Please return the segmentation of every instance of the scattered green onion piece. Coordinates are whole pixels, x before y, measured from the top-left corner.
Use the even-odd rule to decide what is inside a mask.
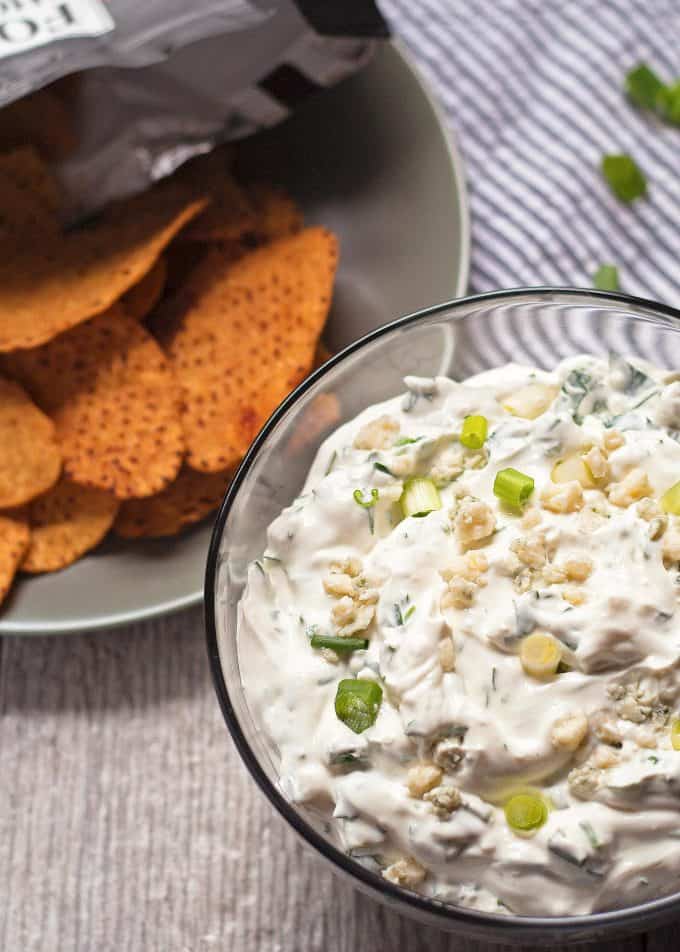
[[[513,468],[506,468],[497,472],[494,482],[493,489],[494,494],[503,502],[515,509],[521,508],[534,491],[534,479]]]
[[[545,798],[539,794],[526,792],[517,794],[509,799],[504,808],[506,820],[513,831],[525,834],[531,834],[544,825],[548,818],[549,809]]]
[[[672,86],[664,86],[659,94],[658,101],[659,110],[665,119],[676,125],[680,125],[680,81],[676,81]]]
[[[486,439],[488,430],[488,423],[486,418],[481,415],[471,415],[464,418],[460,441],[463,446],[472,449],[478,449],[482,447]]]
[[[407,480],[399,501],[405,517],[423,517],[434,511],[442,508],[441,499],[437,487],[431,479],[422,477],[415,477]]]
[[[617,266],[602,264],[595,273],[593,280],[594,287],[599,290],[604,291],[619,291],[618,271]]]
[[[379,462],[374,462],[374,468],[378,471],[391,476],[393,475],[389,468],[384,464],[378,461]]]
[[[680,750],[680,719],[675,719],[671,725],[671,743],[674,750]]]
[[[369,644],[368,639],[348,637],[346,638],[335,636],[324,636],[314,634],[311,639],[311,647],[320,649],[325,648],[331,649],[338,652],[347,651],[363,650],[367,649]]]
[[[676,515],[680,515],[680,481],[676,483],[661,497],[660,504],[663,511],[669,514]]]
[[[641,107],[656,110],[660,104],[660,97],[666,86],[655,73],[645,64],[640,64],[629,72],[626,77],[625,84],[626,91],[631,100]]]
[[[416,443],[422,440],[421,436],[415,438],[407,437],[402,437],[398,439],[394,445],[399,447]]]
[[[382,688],[377,682],[366,679],[344,679],[338,683],[335,701],[335,710],[337,717],[355,733],[361,733],[375,722],[382,699]]]
[[[353,497],[356,503],[362,507],[362,508],[369,509],[375,505],[379,498],[379,493],[378,489],[374,488],[371,491],[369,500],[364,499],[362,490],[356,489],[353,493]]]
[[[601,165],[603,175],[613,192],[621,201],[629,203],[646,194],[647,186],[645,176],[635,162],[629,155],[622,154],[620,155],[607,155],[603,157]]]

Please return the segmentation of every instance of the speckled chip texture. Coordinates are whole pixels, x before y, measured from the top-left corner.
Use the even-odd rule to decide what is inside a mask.
[[[114,496],[101,490],[78,485],[63,476],[54,487],[30,505],[30,543],[21,564],[21,570],[31,573],[38,573],[56,571],[69,565],[100,542],[113,523],[119,504]]]
[[[14,507],[27,502],[45,491],[57,481],[61,468],[62,456],[56,440],[54,424],[34,403],[22,387],[11,381],[0,377],[0,508]]]
[[[297,233],[303,227],[303,219],[301,211],[295,202],[283,189],[264,183],[259,183],[250,187],[248,193],[256,212],[256,225],[254,231],[255,237],[264,240],[274,240],[278,238]]]
[[[154,339],[139,322],[128,316],[118,305],[34,350],[16,352],[3,358],[13,375],[22,381],[41,407],[53,417],[63,455],[65,473],[80,484],[109,491],[121,499],[148,496],[163,489],[174,479],[180,468],[184,448],[178,403],[178,390],[168,361]]]
[[[228,157],[224,150],[217,149],[189,162],[179,170],[176,176],[178,180],[197,184],[210,196],[210,205],[192,223],[186,230],[182,237],[193,241],[208,242],[239,239],[254,230],[256,224],[255,209],[245,192],[230,174]]]
[[[15,512],[6,512],[0,513],[0,603],[4,600],[9,590],[17,570],[29,545],[30,533],[26,512],[19,510]]]
[[[0,351],[35,347],[106,309],[149,271],[165,247],[180,229],[205,206],[205,201],[197,198],[186,188],[170,182],[111,208],[95,224],[30,242],[25,241],[6,248],[0,260]]]
[[[165,286],[167,275],[167,265],[164,258],[159,258],[143,278],[126,292],[121,299],[124,309],[128,315],[138,320],[143,320],[149,315],[161,297]]]
[[[254,436],[281,400],[303,379],[313,365],[315,349],[329,310],[338,256],[337,238],[324,229],[316,226],[253,251],[225,268],[218,251],[211,251],[191,275],[185,290],[185,309],[176,320],[166,344],[183,396],[183,423],[190,467],[206,473],[231,468],[242,458]]]
[[[198,522],[220,505],[234,471],[220,471],[213,473],[200,473],[184,466],[177,478],[168,488],[148,499],[126,501],[122,504],[114,525],[114,530],[120,537],[129,538],[160,537],[173,535],[186,526]]]

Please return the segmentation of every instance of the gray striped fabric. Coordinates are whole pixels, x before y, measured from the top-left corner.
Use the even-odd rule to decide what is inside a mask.
[[[680,0],[417,0],[381,0],[381,7],[397,35],[404,40],[444,108],[465,156],[470,192],[473,236],[471,288],[476,291],[543,284],[590,287],[595,270],[602,263],[617,264],[622,291],[680,305],[680,131],[636,110],[622,94],[624,75],[635,64],[644,60],[668,80],[680,77]],[[598,168],[603,153],[631,153],[647,176],[650,196],[627,207],[609,192]]]

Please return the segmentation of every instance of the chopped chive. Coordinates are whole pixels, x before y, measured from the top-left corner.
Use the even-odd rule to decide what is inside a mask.
[[[579,824],[590,844],[594,849],[598,849],[601,845],[598,839],[594,829],[588,821],[581,821]]]
[[[618,268],[613,265],[602,264],[595,273],[593,279],[593,286],[597,289],[603,291],[619,291]]]
[[[334,466],[337,459],[337,451],[334,450],[331,456],[328,464],[325,471],[324,475],[327,476],[332,470]]]
[[[402,494],[399,500],[404,516],[423,517],[434,511],[442,508],[441,499],[437,487],[431,479],[420,477],[414,477],[406,481]]]
[[[644,63],[632,69],[625,78],[625,85],[626,91],[631,100],[641,107],[653,110],[658,110],[660,103],[660,95],[666,87],[657,75]]]
[[[393,607],[394,616],[397,627],[401,627],[404,623],[404,619],[402,613],[399,603],[395,603]]]
[[[680,515],[680,481],[674,484],[671,488],[666,491],[660,500],[660,506],[664,512],[675,515]]]
[[[621,201],[629,203],[646,194],[647,186],[645,176],[630,155],[621,154],[619,155],[607,155],[603,157],[601,164],[602,173],[613,192]]]
[[[393,474],[388,467],[384,464],[380,462],[374,462],[374,469],[380,472],[384,473],[388,475],[393,476]]]
[[[658,103],[659,110],[664,118],[675,125],[680,125],[680,81],[676,81],[672,86],[664,86],[659,94]]]
[[[382,699],[382,687],[376,682],[369,679],[343,679],[338,683],[335,700],[335,712],[338,718],[350,728],[354,733],[361,733],[375,722]]]
[[[379,498],[379,490],[375,488],[371,490],[370,499],[366,500],[364,499],[362,490],[356,489],[353,493],[354,500],[357,504],[366,509],[369,509],[375,505]]]
[[[407,437],[402,437],[398,439],[394,445],[398,447],[416,443],[422,440],[423,436],[419,436],[415,438]]]
[[[467,448],[474,449],[478,449],[482,447],[486,439],[488,430],[488,423],[486,418],[481,415],[470,415],[465,417],[460,438],[461,444]]]
[[[533,492],[535,484],[532,478],[513,468],[506,468],[497,472],[494,482],[493,489],[494,494],[503,502],[515,509],[520,508],[526,502]]]
[[[368,639],[347,637],[327,636],[314,634],[311,639],[310,642],[312,648],[328,648],[340,652],[346,651],[348,652],[367,649],[369,644]]]
[[[406,612],[403,617],[404,621],[404,623],[408,621],[412,616],[416,610],[416,606],[415,605],[411,605]]]

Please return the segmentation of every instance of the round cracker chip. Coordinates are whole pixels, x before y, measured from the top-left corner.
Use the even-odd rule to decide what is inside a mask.
[[[142,320],[149,315],[162,296],[167,276],[167,265],[164,258],[159,258],[148,273],[122,296],[121,301],[126,313],[137,320]]]
[[[30,505],[30,543],[21,565],[21,570],[30,573],[39,573],[59,570],[71,564],[101,541],[113,523],[120,504],[111,494],[95,489],[78,485],[63,477],[54,487]]]
[[[219,507],[233,474],[233,470],[207,474],[194,471],[185,466],[171,485],[157,495],[141,500],[130,500],[122,503],[114,525],[114,532],[124,538],[160,537],[174,535],[186,526],[197,522]]]
[[[337,239],[325,229],[314,227],[255,250],[234,263],[223,263],[218,251],[213,249],[191,274],[180,294],[186,308],[167,330],[167,348],[183,393],[183,423],[190,467],[203,472],[216,472],[236,465],[271,412],[311,369],[318,340],[329,310],[338,255]]]
[[[29,546],[30,534],[27,515],[23,509],[15,512],[8,512],[0,513],[0,603],[4,600],[10,588],[16,572]]]
[[[121,499],[148,496],[158,492],[175,479],[185,450],[179,412],[179,392],[168,361],[155,340],[140,323],[127,315],[117,306],[63,334],[39,348],[5,355],[3,363],[24,384],[55,422],[66,474],[75,482],[111,492]]]
[[[57,443],[54,424],[32,401],[26,392],[16,383],[0,377],[0,509],[21,505],[49,489],[58,479],[61,468],[61,453]]]

